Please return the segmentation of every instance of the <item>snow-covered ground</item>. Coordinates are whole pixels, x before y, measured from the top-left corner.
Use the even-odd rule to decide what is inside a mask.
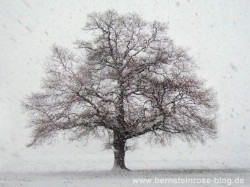
[[[101,186],[106,187],[111,187],[148,186],[196,186],[233,186],[248,187],[250,184],[250,171],[244,170],[210,170],[189,169],[185,170],[137,170],[128,172],[118,173],[113,173],[109,171],[68,172],[40,173],[2,173],[0,176],[0,186],[7,187],[15,187],[19,186],[32,187],[43,187],[47,186],[60,187],[78,187],[82,186],[93,187],[91,186],[97,187]]]

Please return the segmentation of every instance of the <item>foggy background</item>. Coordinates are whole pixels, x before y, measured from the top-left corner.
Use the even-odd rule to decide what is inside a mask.
[[[113,0],[80,0],[76,1],[44,0],[0,0],[0,172],[58,171],[111,169],[113,162],[113,151],[103,151],[102,142],[92,139],[86,147],[83,142],[70,142],[60,139],[52,145],[43,145],[35,149],[26,147],[30,140],[30,129],[26,128],[28,121],[27,115],[22,112],[20,101],[32,92],[38,91],[44,72],[44,62],[50,54],[50,49],[53,44],[60,45],[74,49],[73,42],[77,39],[84,39],[85,35],[81,30],[85,23],[87,14],[93,11],[104,11],[108,9],[114,9],[120,13],[136,12],[143,18],[150,21],[155,20],[169,23],[169,36],[174,40],[176,44],[187,49],[200,68],[198,74],[207,81],[207,85],[212,86],[216,92],[219,105],[218,118],[218,139],[210,141],[205,145],[195,144],[190,147],[187,143],[177,140],[167,147],[163,147],[156,145],[152,146],[140,137],[138,149],[133,152],[127,152],[126,161],[128,168],[219,168],[250,168],[250,162],[250,62],[250,1],[245,0],[233,1],[198,1],[136,0],[117,1]]]

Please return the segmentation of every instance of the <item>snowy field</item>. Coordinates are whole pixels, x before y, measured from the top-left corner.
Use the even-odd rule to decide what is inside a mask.
[[[184,170],[136,170],[128,172],[118,173],[113,173],[109,171],[96,171],[74,172],[65,172],[43,173],[4,173],[0,174],[0,187],[15,187],[19,186],[36,187],[44,187],[46,186],[61,187],[96,186],[118,187],[129,186],[235,186],[248,187],[250,184],[250,170],[235,170],[231,169],[223,170],[218,170],[192,169],[194,170],[188,169]],[[200,180],[211,180],[211,183],[205,182],[201,184]],[[186,180],[193,180],[193,183],[185,183],[185,179]],[[239,178],[242,182],[244,179],[244,183],[239,184]],[[167,183],[167,181],[171,181],[172,179],[172,183]],[[178,184],[178,178],[180,182]],[[181,180],[184,181],[182,184]]]

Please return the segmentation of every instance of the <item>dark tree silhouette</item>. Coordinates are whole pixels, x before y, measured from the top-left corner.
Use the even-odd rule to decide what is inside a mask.
[[[110,146],[114,152],[114,169],[127,169],[124,162],[127,140],[146,134],[157,142],[162,143],[170,141],[172,137],[178,137],[186,141],[198,141],[203,142],[208,138],[214,138],[216,134],[216,125],[215,121],[216,109],[216,104],[212,90],[205,87],[203,81],[199,80],[195,73],[196,65],[183,49],[174,45],[173,41],[167,36],[167,26],[159,22],[146,22],[135,14],[120,15],[114,11],[108,11],[104,13],[93,13],[89,15],[84,30],[92,33],[92,41],[76,41],[79,54],[71,52],[67,49],[55,46],[52,48],[53,53],[46,67],[46,77],[43,81],[42,91],[27,97],[23,103],[25,108],[29,112],[31,121],[30,126],[33,130],[33,139],[29,146],[37,145],[52,139],[59,133],[63,132],[69,135],[70,140],[76,140],[86,136],[105,137],[110,141]]]

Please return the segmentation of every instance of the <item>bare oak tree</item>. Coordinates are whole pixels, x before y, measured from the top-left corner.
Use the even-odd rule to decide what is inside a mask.
[[[31,95],[24,100],[24,108],[29,112],[31,121],[30,126],[33,130],[33,139],[29,146],[37,145],[52,139],[59,133],[63,132],[68,135],[71,140],[76,140],[86,136],[105,137],[110,141],[110,146],[114,152],[114,169],[127,169],[124,162],[127,140],[146,134],[157,142],[162,143],[170,141],[172,137],[178,137],[187,141],[198,141],[203,142],[208,138],[214,138],[216,134],[216,125],[215,121],[216,105],[213,92],[210,88],[206,88],[203,81],[199,80],[195,72],[197,68],[195,64],[183,48],[177,47],[167,35],[167,26],[159,22],[146,22],[136,14],[119,15],[116,11],[109,11],[102,13],[93,13],[88,16],[88,20],[83,30],[92,33],[92,40],[88,41],[76,40],[77,49],[80,53],[72,52],[65,48],[54,46],[52,55],[46,67],[46,77],[43,81],[42,91]]]

